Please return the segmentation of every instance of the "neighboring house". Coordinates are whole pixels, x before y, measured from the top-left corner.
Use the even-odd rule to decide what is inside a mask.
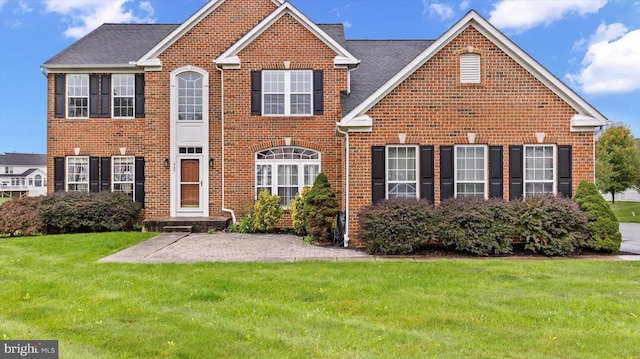
[[[347,215],[347,241],[359,246],[357,217],[361,208],[383,198],[402,197],[425,198],[437,204],[448,197],[473,196],[518,199],[531,193],[550,192],[570,196],[580,180],[594,181],[594,133],[607,122],[604,116],[472,10],[436,40],[347,41],[342,25],[317,25],[289,3],[277,0],[211,0],[181,25],[127,25],[105,24],[42,64],[48,79],[48,141],[49,191],[110,191],[125,192],[144,205],[145,218],[176,217],[238,216],[252,204],[261,188],[279,194],[284,208],[303,186],[312,184],[318,172],[326,173]]]
[[[47,156],[43,154],[5,153],[0,153],[0,197],[16,197],[45,195],[47,192]]]

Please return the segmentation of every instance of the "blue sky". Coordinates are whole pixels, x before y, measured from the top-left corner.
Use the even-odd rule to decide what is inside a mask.
[[[436,39],[468,11],[473,8],[555,75],[562,80],[612,121],[627,124],[636,137],[640,137],[640,0],[465,0],[461,1],[439,0],[291,0],[292,4],[316,23],[345,23],[347,39]],[[181,23],[202,6],[207,0],[0,0],[0,152],[46,153],[46,80],[40,71],[41,64],[102,23]]]

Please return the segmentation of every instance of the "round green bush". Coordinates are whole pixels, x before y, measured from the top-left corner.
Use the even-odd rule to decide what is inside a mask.
[[[587,224],[588,220],[585,214],[573,200],[548,194],[543,194],[530,197],[523,201],[517,202],[512,202],[515,212],[516,235],[525,243],[525,249],[551,256],[565,256],[573,253],[582,246],[588,235]]]
[[[513,215],[507,202],[495,199],[487,200],[471,197],[462,197],[445,200],[436,210],[435,215],[437,226],[437,233],[440,240],[445,246],[454,246],[456,251],[461,251],[481,256],[486,256],[492,254],[507,254],[512,252],[512,239],[514,232]]]
[[[585,242],[585,247],[598,251],[613,253],[618,253],[622,241],[622,237],[619,231],[619,223],[613,212],[602,196],[598,191],[595,184],[585,181],[581,181],[574,196],[574,200],[586,214],[588,219],[588,237]]]
[[[434,222],[432,205],[428,201],[413,199],[399,198],[383,200],[375,204],[365,207],[360,211],[359,220],[361,231],[361,237],[367,244],[366,250],[370,254],[395,255],[400,254],[410,254],[423,244],[434,244]]]

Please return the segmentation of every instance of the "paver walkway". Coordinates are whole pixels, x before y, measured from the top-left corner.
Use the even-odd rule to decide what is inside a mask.
[[[399,257],[371,256],[360,250],[338,247],[327,247],[317,246],[305,243],[298,236],[288,235],[221,233],[210,234],[196,233],[163,233],[146,241],[104,258],[99,262],[153,263],[222,262],[291,262],[315,260],[330,261],[347,261],[363,260],[367,261],[388,260],[421,260],[434,258],[417,256]],[[640,260],[640,223],[621,223],[620,228],[623,238],[620,256],[597,257],[621,260]]]

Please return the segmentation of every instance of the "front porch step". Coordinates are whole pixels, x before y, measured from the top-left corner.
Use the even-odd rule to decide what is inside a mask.
[[[194,226],[164,226],[162,230],[162,232],[166,233],[179,232],[183,232],[192,233],[193,227]]]
[[[160,218],[154,218],[143,220],[143,231],[148,232],[187,232],[186,228],[190,228],[189,232],[194,233],[206,233],[212,230],[215,231],[226,229],[231,219],[226,217],[164,217]]]

